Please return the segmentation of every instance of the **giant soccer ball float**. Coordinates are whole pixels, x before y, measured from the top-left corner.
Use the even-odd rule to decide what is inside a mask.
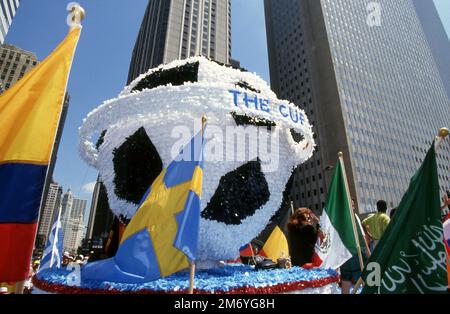
[[[282,203],[284,191],[294,169],[311,157],[315,147],[311,126],[304,112],[288,101],[278,99],[267,84],[255,74],[221,65],[200,56],[161,66],[142,75],[123,90],[117,98],[107,101],[90,113],[79,130],[79,149],[82,157],[99,171],[101,180],[106,188],[110,207],[116,216],[131,219],[146,191],[159,174],[200,129],[202,116],[207,118],[206,138],[199,248],[198,261],[205,262],[235,259],[241,246],[251,241],[263,230]]]

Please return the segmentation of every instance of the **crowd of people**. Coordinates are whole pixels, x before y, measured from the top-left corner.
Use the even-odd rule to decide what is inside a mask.
[[[310,209],[304,208],[300,208],[295,211],[291,217],[287,225],[287,229],[289,233],[290,249],[292,265],[304,267],[308,268],[313,262],[313,257],[317,240],[321,236],[320,219]],[[391,209],[388,216],[387,212],[388,208],[385,200],[379,200],[376,205],[378,211],[369,215],[361,222],[358,215],[354,215],[362,228],[364,239],[366,244],[361,253],[364,263],[366,262],[377,245],[397,211],[397,208]],[[355,255],[340,267],[341,288],[343,294],[349,294],[352,286],[358,281],[361,275],[361,268],[359,256]],[[443,198],[443,203],[441,207],[443,219],[450,214],[450,194],[448,191]],[[352,205],[354,208],[354,201]]]
[[[320,226],[320,217],[316,216],[309,208],[300,208],[295,210],[288,221],[286,228],[289,235],[290,261],[293,266],[298,266],[307,268],[312,266],[315,247],[318,237],[323,236]],[[378,211],[369,215],[361,222],[357,214],[356,220],[363,230],[363,236],[366,244],[365,249],[361,251],[364,264],[377,245],[387,228],[391,220],[396,213],[396,208],[391,209],[388,216],[387,212],[388,208],[385,200],[379,200],[376,205]],[[343,294],[349,294],[352,286],[358,281],[361,275],[361,268],[359,256],[355,255],[340,267],[341,288]],[[65,267],[72,263],[82,266],[88,262],[90,256],[84,256],[81,254],[72,254],[68,252],[64,252],[62,256],[61,266]],[[40,267],[41,257],[34,259],[30,266],[30,273],[28,278],[24,283],[24,293],[31,293],[32,287],[32,277],[39,271]],[[450,192],[444,195],[441,207],[443,218],[450,214]],[[9,293],[8,289],[4,287],[0,287],[0,294]],[[258,255],[258,246],[253,246],[254,254]],[[356,207],[352,199],[352,207]]]
[[[307,268],[315,267],[314,255],[318,237],[325,237],[320,226],[320,217],[316,216],[309,208],[299,208],[293,212],[288,221],[286,227],[289,245],[290,261],[292,265]],[[362,257],[362,262],[365,264],[379,242],[389,225],[398,208],[393,208],[388,212],[387,202],[383,200],[379,200],[376,205],[377,209],[375,213],[370,214],[361,221],[358,215],[355,214],[355,220],[359,226],[363,237],[360,241],[366,242],[362,247],[361,253]],[[357,253],[339,268],[341,290],[343,294],[349,294],[354,284],[358,281],[362,274],[360,258]],[[450,191],[442,197],[443,202],[441,206],[443,220],[450,212]],[[255,255],[257,255],[259,245],[254,242],[252,248]],[[352,199],[352,206],[355,212],[355,203]],[[240,261],[245,262],[244,256],[241,256]]]
[[[29,275],[27,279],[24,283],[23,294],[30,294],[32,290],[33,285],[32,283],[32,279],[40,269],[42,256],[34,259],[32,263],[31,262]],[[86,257],[81,254],[72,254],[68,252],[64,252],[62,256],[61,267],[65,267],[72,263],[77,264],[81,266],[87,263],[89,258],[87,255]]]

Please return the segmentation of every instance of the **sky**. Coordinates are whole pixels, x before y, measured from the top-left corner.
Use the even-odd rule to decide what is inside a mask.
[[[87,199],[89,209],[97,171],[93,168],[88,166],[79,156],[77,147],[78,131],[84,117],[92,110],[108,99],[115,98],[124,87],[126,82],[131,55],[148,0],[78,0],[88,14],[83,22],[83,29],[73,64],[68,89],[71,96],[69,109],[61,142],[54,174],[54,179],[66,190],[70,187],[77,198]],[[17,14],[10,29],[5,42],[36,53],[39,60],[43,60],[64,38],[68,31],[66,7],[70,0],[22,0]],[[264,17],[263,0],[232,0],[232,57],[240,61],[242,67],[256,73],[269,83],[269,72]],[[450,34],[450,0],[434,0],[448,34]]]

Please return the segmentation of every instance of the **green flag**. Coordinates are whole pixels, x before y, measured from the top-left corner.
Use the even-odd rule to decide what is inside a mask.
[[[437,169],[435,147],[433,143],[421,167],[411,180],[410,185],[401,202],[396,213],[369,260],[362,275],[365,285],[362,293],[389,293],[402,294],[406,293],[417,294],[445,292],[447,288],[446,255],[443,238],[443,228],[441,218]]]
[[[329,189],[326,204],[320,220],[321,229],[324,236],[319,238],[315,247],[315,252],[314,261],[316,265],[325,268],[337,269],[353,256],[358,255],[358,247],[352,220],[349,198],[346,185],[345,170],[339,158]],[[365,249],[365,243],[362,228],[355,216],[355,226],[360,242],[360,247]]]

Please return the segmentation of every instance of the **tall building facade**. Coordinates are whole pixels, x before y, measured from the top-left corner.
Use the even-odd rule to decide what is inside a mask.
[[[74,197],[72,192],[70,188],[69,188],[66,193],[64,193],[62,200],[62,211],[61,216],[63,220],[68,219],[70,216],[72,210],[73,202]]]
[[[82,214],[77,217],[72,217],[67,220],[65,225],[63,228],[63,244],[64,250],[73,253],[77,253],[78,248],[81,246],[83,238],[85,232],[84,219],[84,215]]]
[[[25,75],[29,71],[39,63],[35,54],[24,50],[12,45],[4,44],[0,46],[0,80],[2,90],[6,90]]]
[[[73,201],[71,215],[73,217],[78,217],[85,214],[86,207],[87,205],[87,200],[85,200],[74,198]]]
[[[42,248],[44,247],[55,218],[61,205],[62,188],[57,182],[52,182],[49,186],[48,193],[41,211],[40,210],[40,215],[37,235],[36,244],[36,248]]]
[[[64,251],[75,252],[80,245],[85,232],[84,219],[84,215],[86,207],[87,201],[75,198],[71,189],[69,189],[64,195],[62,199],[62,231],[64,246]]]
[[[413,0],[413,3],[430,47],[437,66],[441,76],[442,81],[446,90],[448,98],[450,99],[450,43],[449,36],[445,30],[436,8],[432,1]]]
[[[128,79],[128,84],[141,74],[152,68],[174,60],[187,58],[192,56],[203,55],[219,62],[229,64],[231,56],[231,0],[149,0],[145,14],[132,55]]]
[[[103,254],[104,248],[108,238],[110,230],[113,228],[114,220],[114,215],[109,207],[106,189],[102,182],[98,178],[94,189],[89,216],[88,224],[86,232],[85,241],[86,250],[90,252],[94,251],[94,259],[99,257],[99,255]]]
[[[295,171],[291,196],[296,206],[307,206],[318,212],[323,208],[334,165],[337,161],[337,152],[342,151],[344,155],[350,190],[360,213],[374,212],[377,199],[385,199],[391,208],[398,205],[409,184],[409,180],[418,168],[439,129],[449,123],[450,102],[448,98],[429,44],[412,0],[381,0],[372,2],[348,0],[265,0],[266,26],[272,87],[279,97],[288,99],[306,111],[312,123],[318,147],[312,158]],[[440,186],[443,191],[450,186],[449,144],[444,144],[438,157]]]
[[[10,25],[11,27],[12,21],[19,7],[20,1],[21,0],[0,0],[0,43],[1,45],[4,41],[8,32]]]

